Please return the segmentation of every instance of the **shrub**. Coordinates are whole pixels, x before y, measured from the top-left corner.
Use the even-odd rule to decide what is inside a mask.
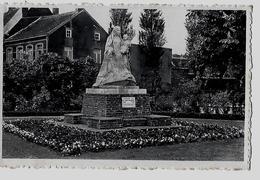
[[[210,119],[227,120],[245,120],[245,118],[244,114],[216,114],[204,113],[206,114],[198,113],[184,113],[180,112],[162,111],[152,111],[153,114],[164,115],[170,116],[176,118],[193,118],[206,119]]]
[[[230,99],[230,95],[227,91],[223,91],[221,92],[217,92],[213,94],[214,93],[205,93],[200,96],[200,106],[204,106],[206,108],[210,105],[214,107],[224,107],[228,105],[228,102],[229,104],[231,100]]]
[[[13,111],[11,110],[20,111],[55,111],[80,108],[80,97],[85,90],[86,87],[91,87],[95,80],[99,68],[95,63],[93,59],[89,57],[75,60],[72,61],[66,58],[63,58],[51,53],[41,56],[33,61],[27,59],[19,60],[15,60],[10,63],[4,63],[4,110]]]

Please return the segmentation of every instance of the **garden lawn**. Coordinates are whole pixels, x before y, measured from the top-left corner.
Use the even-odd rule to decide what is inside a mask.
[[[212,160],[235,161],[243,161],[244,143],[244,138],[232,139],[227,139],[214,141],[210,141],[187,143],[148,147],[128,149],[109,150],[98,152],[84,152],[78,156],[64,156],[60,153],[52,150],[46,147],[38,145],[34,143],[26,141],[19,137],[9,133],[3,132],[3,158],[41,158],[58,159],[63,158],[67,159],[71,158],[90,159],[123,159],[166,160]],[[233,121],[189,119],[181,119],[187,121],[192,121],[199,124],[201,123],[206,124],[218,124],[222,126],[235,126],[243,129],[244,125],[244,121]]]
[[[169,145],[149,147],[129,149],[111,150],[104,151],[100,152],[85,152],[78,156],[63,156],[59,153],[48,148],[26,141],[21,138],[9,133],[3,133],[3,151],[2,149],[3,158],[30,158],[63,159],[61,158],[68,159],[72,158],[85,159],[114,159],[149,160],[188,160],[209,161],[213,160],[218,161],[243,161],[244,143],[244,138],[223,140],[206,142],[200,142],[188,143]]]

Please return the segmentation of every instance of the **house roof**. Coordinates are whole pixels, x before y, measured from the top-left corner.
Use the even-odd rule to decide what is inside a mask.
[[[8,24],[7,23],[14,15],[19,9],[20,8],[9,8],[7,12],[5,13],[4,14],[4,25]]]
[[[9,42],[22,40],[32,38],[39,37],[43,37],[48,35],[49,34],[50,34],[60,27],[68,22],[74,17],[83,11],[71,11],[73,12],[69,12],[61,14],[48,16],[42,16],[27,26],[5,40],[5,42]]]

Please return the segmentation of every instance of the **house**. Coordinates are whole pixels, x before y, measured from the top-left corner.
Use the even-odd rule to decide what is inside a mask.
[[[89,56],[93,57],[97,63],[102,63],[105,45],[108,34],[106,32],[98,23],[85,9],[79,8],[74,11],[65,13],[59,14],[57,9],[51,14],[46,11],[44,16],[37,14],[34,16],[31,12],[30,18],[34,17],[35,19],[29,24],[10,36],[4,39],[4,56],[6,61],[10,61],[14,59],[22,59],[24,54],[27,54],[29,59],[33,59],[37,58],[42,54],[51,52],[70,59],[76,59]],[[13,31],[12,27],[11,29],[5,33]],[[17,13],[20,10],[12,10]],[[22,18],[15,24],[19,24]],[[29,8],[28,12],[30,12]]]
[[[20,8],[10,7],[6,13],[4,13],[4,38],[6,39],[23,28],[24,28],[41,16],[45,16],[52,15],[56,13],[58,13],[58,8],[53,8],[52,11],[48,8]]]

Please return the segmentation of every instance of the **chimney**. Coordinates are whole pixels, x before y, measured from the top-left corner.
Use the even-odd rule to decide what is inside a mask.
[[[22,8],[22,17],[27,17],[28,12],[28,8]]]
[[[53,8],[52,11],[53,15],[55,15],[59,14],[59,8]]]
[[[83,8],[76,8],[76,11],[80,12],[81,11],[85,9]]]

